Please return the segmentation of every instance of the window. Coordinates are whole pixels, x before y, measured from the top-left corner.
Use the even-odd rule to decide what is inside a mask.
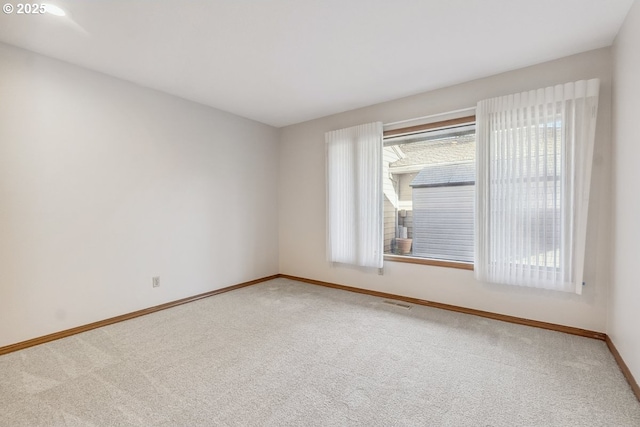
[[[474,251],[475,149],[475,117],[466,118],[385,132],[383,154],[384,230],[384,254],[406,257],[466,263],[473,263]]]

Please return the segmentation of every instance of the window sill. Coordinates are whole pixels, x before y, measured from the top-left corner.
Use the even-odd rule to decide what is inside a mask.
[[[474,267],[473,263],[460,262],[456,261],[449,261],[415,257],[403,255],[384,254],[384,261],[400,262],[418,264],[454,268],[474,271]]]

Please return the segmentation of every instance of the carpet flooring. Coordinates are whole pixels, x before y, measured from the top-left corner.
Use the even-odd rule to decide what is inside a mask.
[[[310,285],[280,278],[31,348],[0,357],[0,426],[483,426],[640,426],[640,406],[604,342],[555,332],[414,305],[409,309],[386,304],[380,298]]]

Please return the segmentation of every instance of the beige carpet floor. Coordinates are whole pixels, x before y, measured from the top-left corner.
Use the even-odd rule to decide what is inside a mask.
[[[600,341],[413,305],[409,310],[384,304],[379,298],[309,285],[281,278],[255,285],[0,357],[0,426],[460,426],[640,426],[640,407],[606,346]]]

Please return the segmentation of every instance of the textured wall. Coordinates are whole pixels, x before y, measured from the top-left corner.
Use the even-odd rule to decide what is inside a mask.
[[[640,381],[640,332],[638,328],[640,324],[640,282],[638,275],[640,256],[640,199],[638,189],[640,178],[640,129],[638,116],[640,112],[640,41],[640,2],[636,1],[630,11],[614,45],[614,90],[613,105],[614,117],[613,124],[614,134],[613,167],[613,215],[612,288],[609,303],[609,321],[607,331],[637,381]]]

